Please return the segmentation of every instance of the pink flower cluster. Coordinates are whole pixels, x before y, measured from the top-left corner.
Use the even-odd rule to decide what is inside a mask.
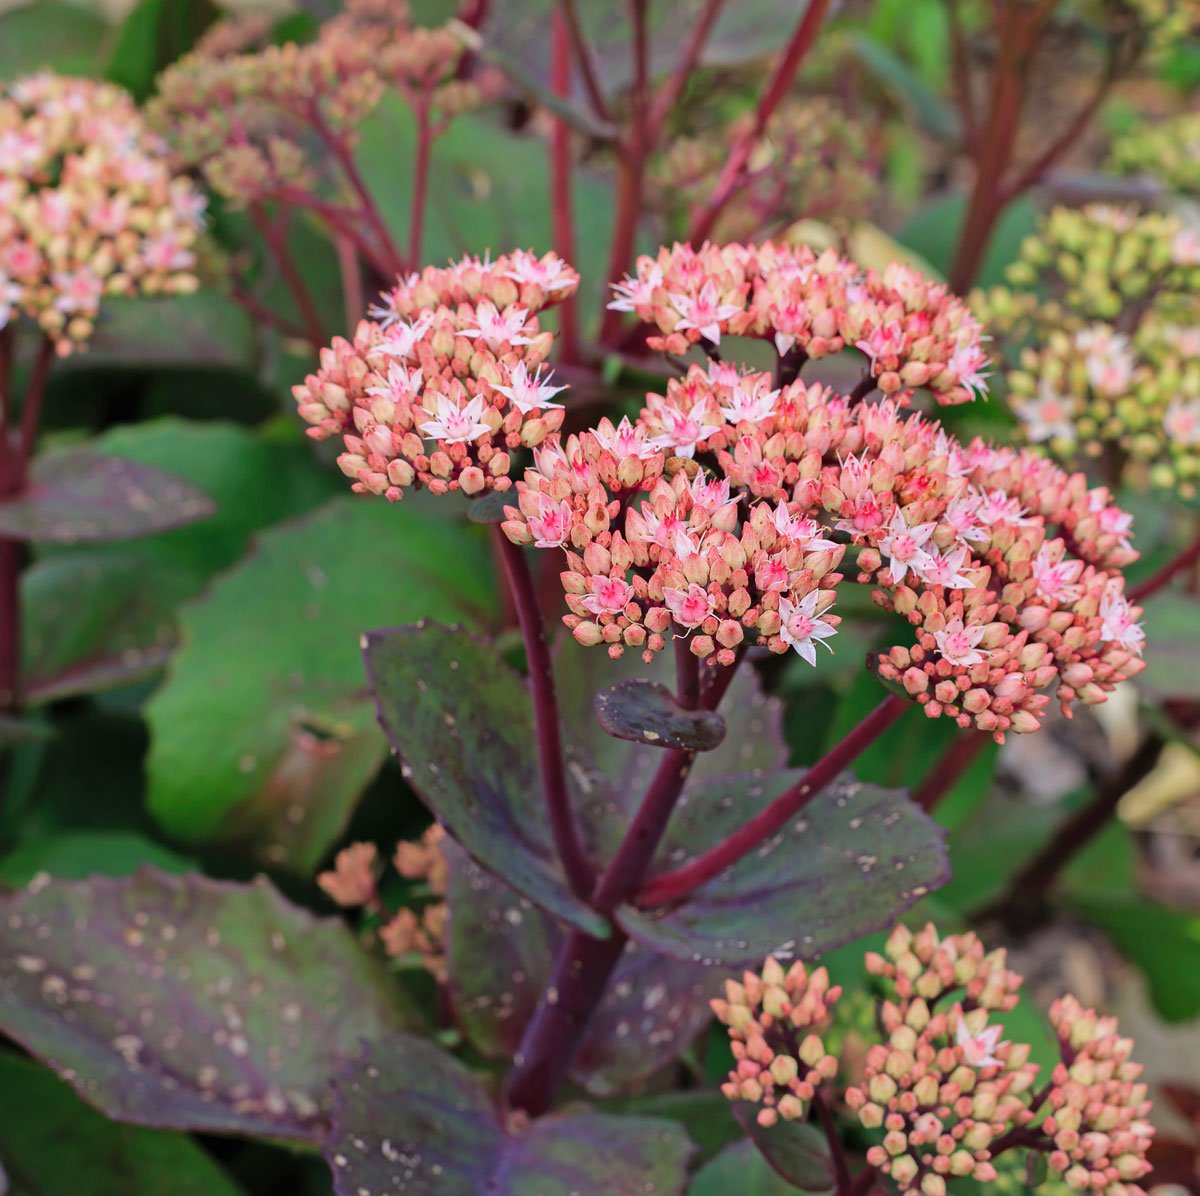
[[[544,365],[553,335],[538,328],[537,313],[574,293],[579,276],[552,253],[541,257],[519,251],[492,261],[468,258],[445,268],[429,268],[403,279],[357,328],[352,342],[339,337],[321,353],[320,369],[293,390],[300,414],[315,439],[343,436],[346,450],[337,460],[343,472],[354,481],[353,489],[400,501],[405,489],[421,485],[438,494],[458,489],[473,495],[487,488],[508,489],[513,450],[538,447],[561,426],[563,410],[553,397],[562,390]]]
[[[722,1090],[730,1100],[757,1103],[760,1125],[805,1118],[819,1086],[825,1084],[825,1101],[834,1105],[839,1069],[852,1075],[843,1093],[845,1108],[867,1130],[882,1133],[866,1153],[866,1163],[892,1179],[903,1195],[946,1196],[949,1182],[964,1178],[987,1183],[997,1179],[996,1160],[1015,1148],[1043,1154],[1049,1169],[1073,1189],[1113,1196],[1145,1196],[1135,1182],[1150,1170],[1146,1157],[1152,1134],[1141,1068],[1129,1061],[1132,1042],[1117,1036],[1115,1020],[1099,1017],[1068,995],[1055,1003],[1049,1015],[1060,1041],[1061,1061],[1041,1087],[1029,1045],[1004,1040],[1004,1025],[990,1020],[1015,1008],[1022,977],[1008,969],[1004,950],[987,953],[974,933],[942,936],[931,924],[916,933],[898,926],[888,938],[883,954],[868,953],[864,962],[882,993],[860,1029],[878,1038],[862,1057],[858,1033],[846,1033],[858,1020],[833,1007],[842,990],[830,987],[824,968],[809,974],[799,962],[787,972],[770,958],[761,973],[726,982],[726,998],[712,1003],[718,1019],[728,1027],[735,1064]],[[840,1062],[827,1048],[827,1040],[843,1040],[845,1058]]]
[[[194,247],[202,229],[205,200],[187,177],[173,173],[161,141],[147,130],[132,98],[112,85],[43,72],[0,86],[0,329],[21,313],[36,322],[64,356],[90,337],[103,296],[187,292],[196,288]]]
[[[892,263],[882,272],[864,271],[830,249],[818,256],[809,247],[767,243],[759,246],[706,244],[698,250],[682,243],[638,259],[635,273],[617,286],[613,309],[632,312],[659,331],[647,340],[653,349],[680,355],[699,342],[719,345],[723,334],[771,339],[780,354],[792,353],[800,363],[854,347],[867,358],[868,378],[883,392],[906,404],[914,390],[927,389],[941,405],[962,403],[987,393],[982,330],[962,300],[904,263]]]
[[[837,1075],[838,1059],[827,1051],[822,1035],[831,1023],[831,1011],[841,995],[841,988],[830,985],[827,970],[819,967],[810,973],[798,960],[786,972],[777,960],[769,957],[760,973],[745,972],[741,982],[726,980],[724,998],[710,1002],[717,1019],[728,1027],[735,1064],[721,1090],[731,1101],[746,1101],[760,1106],[756,1121],[768,1127],[780,1120],[804,1120],[818,1086]]]
[[[1141,1191],[1134,1184],[1151,1170],[1146,1157],[1154,1130],[1146,1119],[1151,1109],[1146,1084],[1139,1081],[1143,1068],[1129,1060],[1133,1040],[1117,1036],[1117,1019],[1099,1016],[1068,995],[1053,1003],[1049,1017],[1059,1037],[1063,1060],[1054,1069],[1047,1098],[1050,1111],[1040,1128],[1054,1143],[1048,1162],[1075,1191],[1101,1191],[1114,1196],[1133,1196]]]

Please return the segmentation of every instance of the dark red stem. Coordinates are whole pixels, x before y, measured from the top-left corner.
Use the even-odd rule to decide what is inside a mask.
[[[408,249],[408,262],[415,269],[423,259],[422,249],[425,209],[427,204],[429,163],[432,139],[427,100],[421,98],[416,105],[417,136],[413,172]]]
[[[5,488],[10,494],[22,491],[27,478],[28,468],[34,452],[50,370],[55,354],[54,342],[47,336],[43,336],[40,341],[27,386],[23,404],[19,445],[16,451],[15,462],[10,471],[10,479]]]
[[[694,216],[689,237],[691,244],[698,247],[710,236],[718,218],[744,181],[744,170],[770,119],[788,92],[801,65],[815,41],[830,4],[830,0],[810,0],[808,5],[757,105],[753,124],[734,144],[707,202]]]
[[[970,767],[989,741],[989,736],[981,732],[967,731],[958,734],[941,756],[912,795],[913,802],[928,813],[933,811],[945,796]]]
[[[334,234],[333,241],[338,263],[343,296],[343,306],[346,329],[350,335],[364,315],[366,308],[363,283],[361,262],[352,240],[344,234]]]
[[[702,885],[723,873],[777,832],[802,808],[832,781],[910,707],[910,702],[896,694],[890,694],[860,723],[820,760],[807,770],[802,779],[782,793],[766,807],[722,842],[688,863],[652,879],[636,894],[635,903],[642,908],[654,908],[680,901]]]
[[[998,920],[1010,928],[1020,930],[1029,923],[1043,903],[1066,865],[1108,825],[1122,797],[1154,770],[1164,746],[1164,739],[1156,732],[1150,732],[1116,774],[1100,787],[1090,801],[1063,822],[1049,842],[1011,879],[1003,896],[973,918],[978,921]]]
[[[288,209],[284,207],[280,208],[277,220],[272,220],[260,204],[251,204],[248,208],[249,215],[272,254],[287,286],[297,306],[305,331],[305,335],[313,351],[318,353],[325,344],[325,335],[313,299],[289,249],[287,242]]]
[[[583,85],[595,116],[605,123],[611,123],[611,115],[600,86],[590,50],[584,37],[581,24],[574,0],[560,0],[560,11],[565,20]]]
[[[610,936],[599,940],[576,930],[570,933],[561,947],[551,979],[526,1029],[503,1088],[507,1104],[536,1117],[549,1108],[566,1076],[590,1018],[601,999],[629,938],[610,915],[634,891],[653,857],[680,796],[695,754],[684,750],[667,750],[616,853],[597,883],[590,904],[609,919]],[[728,666],[715,674],[704,694],[704,707],[715,710],[737,669]]]
[[[1142,602],[1165,587],[1177,576],[1200,562],[1200,532],[1191,543],[1175,558],[1129,592],[1129,599],[1134,602]]]
[[[571,130],[566,120],[555,116],[551,139],[551,207],[555,252],[565,261],[574,262],[575,255],[572,192]],[[571,39],[567,17],[560,6],[552,14],[551,87],[555,95],[569,99],[571,83]],[[572,296],[560,305],[560,328],[559,359],[564,364],[576,364],[580,356],[576,299]]]
[[[556,848],[571,886],[577,895],[586,898],[592,893],[594,871],[585,851],[571,807],[566,775],[552,665],[544,622],[538,603],[531,573],[523,550],[511,542],[498,527],[496,541],[525,645],[536,726],[539,767],[549,821]]]
[[[851,1191],[853,1184],[848,1164],[833,1114],[823,1095],[819,1091],[814,1094],[812,1102],[827,1143],[835,1171],[838,1196],[846,1196]]]

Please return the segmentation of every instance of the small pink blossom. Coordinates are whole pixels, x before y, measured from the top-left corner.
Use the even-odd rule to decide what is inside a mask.
[[[675,326],[676,330],[696,329],[706,339],[716,344],[720,343],[721,333],[720,324],[741,311],[741,307],[734,304],[721,304],[713,281],[706,281],[696,297],[672,293],[670,299],[680,317]]]
[[[395,401],[410,400],[419,393],[423,379],[421,369],[411,370],[397,362],[389,362],[386,384],[367,388],[366,394],[373,396],[391,399]]]
[[[657,455],[659,449],[647,439],[645,428],[641,424],[633,425],[626,415],[615,428],[606,417],[592,432],[601,448],[612,453],[618,460],[628,457],[636,457],[643,460]]]
[[[532,338],[523,334],[530,314],[526,309],[510,305],[502,314],[491,301],[480,301],[474,313],[475,323],[461,330],[461,335],[469,339],[482,339],[493,351],[509,346],[532,344]]]
[[[879,552],[888,559],[888,566],[895,584],[901,582],[910,568],[919,573],[930,562],[930,555],[923,547],[929,540],[936,528],[936,523],[929,522],[910,527],[906,522],[901,510],[895,509],[887,526],[888,533],[879,543]]]
[[[640,308],[649,307],[653,301],[653,292],[663,284],[663,273],[661,267],[655,262],[644,277],[628,277],[620,283],[612,285],[616,297],[607,305],[610,310],[626,312],[632,312]]]
[[[686,589],[668,588],[664,590],[664,599],[676,623],[690,630],[699,627],[713,612],[713,598],[700,584],[692,583]]]
[[[1072,444],[1077,437],[1072,419],[1075,402],[1056,391],[1043,380],[1037,396],[1022,402],[1017,408],[1017,415],[1024,427],[1025,435],[1030,443],[1039,443],[1056,439]]]
[[[549,400],[555,395],[568,387],[551,385],[553,370],[542,377],[542,367],[538,367],[533,375],[529,374],[525,364],[522,360],[510,371],[510,385],[495,385],[494,389],[507,397],[523,415],[535,410],[561,408],[562,404],[554,403]]]
[[[663,406],[660,413],[665,431],[650,442],[657,448],[668,450],[681,458],[694,458],[697,445],[721,429],[720,424],[706,422],[708,415],[708,403],[701,399],[686,413],[669,406]]]
[[[436,397],[436,417],[420,424],[420,430],[424,436],[451,444],[472,442],[491,432],[490,426],[480,420],[485,410],[483,396],[477,396],[461,407],[452,399],[439,393]]]
[[[969,549],[964,545],[947,554],[931,553],[926,564],[914,570],[920,578],[922,582],[929,586],[940,586],[947,589],[971,589],[974,584],[962,571],[969,563]]]
[[[819,590],[813,590],[797,604],[785,597],[779,598],[779,609],[781,624],[779,634],[781,639],[790,646],[808,663],[815,666],[816,662],[815,644],[820,643],[836,634],[836,628],[815,613],[820,594]],[[826,648],[832,652],[832,646],[826,643]]]
[[[605,576],[594,576],[588,579],[589,594],[582,599],[583,607],[595,615],[610,614],[615,615],[621,613],[629,603],[633,595],[633,587],[622,578],[616,578]]]
[[[1099,611],[1101,622],[1100,638],[1105,641],[1113,642],[1125,649],[1140,655],[1144,646],[1145,634],[1140,624],[1134,619],[1129,600],[1122,594],[1110,588],[1102,598]]]
[[[381,327],[390,332],[390,336],[380,342],[379,349],[382,353],[400,358],[408,358],[412,356],[415,347],[421,340],[432,325],[434,316],[427,311],[411,322],[403,320],[393,314],[390,320],[381,323]]]
[[[103,283],[91,270],[84,266],[73,272],[62,272],[55,274],[53,280],[58,292],[53,306],[59,311],[65,314],[94,311],[97,307],[103,291]]]
[[[744,422],[759,424],[772,415],[781,391],[777,389],[760,393],[757,385],[736,385],[728,399],[721,406],[721,411],[728,422],[735,425]]]
[[[993,1053],[998,1046],[1003,1027],[999,1025],[986,1026],[979,1034],[972,1034],[965,1018],[960,1016],[955,1031],[956,1045],[961,1049],[964,1062],[975,1068],[1004,1065]]]
[[[549,500],[543,495],[539,495],[540,505],[539,514],[528,519],[528,526],[536,547],[543,548],[561,547],[565,542],[570,532],[572,520],[572,512],[570,504],[564,500],[556,504]]]
[[[954,619],[947,623],[944,630],[935,632],[934,637],[937,649],[945,660],[954,665],[967,667],[984,662],[986,656],[976,649],[985,634],[985,628],[980,625],[965,626],[961,619]]]
[[[1163,428],[1169,439],[1183,446],[1191,448],[1200,446],[1200,399],[1175,399],[1168,405],[1163,418]]]
[[[1084,561],[1064,558],[1065,549],[1059,541],[1057,548],[1049,543],[1043,543],[1032,564],[1033,577],[1041,594],[1047,599],[1059,602],[1074,602],[1079,598],[1081,591],[1077,583],[1084,567]]]

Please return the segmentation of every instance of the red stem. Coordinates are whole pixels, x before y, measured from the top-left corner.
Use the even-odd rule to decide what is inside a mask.
[[[571,131],[563,117],[555,117],[551,138],[551,205],[555,251],[564,261],[575,261],[572,193]],[[555,95],[569,98],[571,83],[571,45],[568,19],[560,6],[552,14],[551,87]],[[559,348],[560,361],[566,365],[578,362],[580,355],[576,299],[572,296],[559,306],[561,336]]]
[[[826,1100],[820,1092],[815,1092],[812,1103],[824,1134],[834,1166],[837,1183],[837,1196],[847,1196],[853,1185],[846,1157],[832,1112]]]
[[[584,87],[593,111],[597,118],[606,123],[611,123],[611,114],[599,84],[598,78],[588,45],[584,36],[574,0],[560,0],[559,10],[565,21]]]
[[[361,265],[356,249],[351,239],[342,234],[335,234],[333,241],[338,263],[343,295],[345,325],[348,332],[352,332],[364,315],[366,307],[364,295]]]
[[[248,213],[274,257],[289,291],[295,302],[305,330],[305,336],[314,352],[319,353],[326,340],[313,299],[287,245],[288,209],[281,207],[277,221],[270,220],[261,204],[249,204]]]
[[[422,245],[425,209],[427,201],[429,160],[432,141],[427,100],[421,99],[416,106],[417,134],[414,165],[408,246],[408,260],[414,267],[422,261]]]
[[[950,790],[970,767],[987,744],[990,737],[980,732],[967,731],[956,736],[949,746],[942,754],[912,796],[914,803],[927,813],[932,812]]]
[[[641,217],[646,156],[650,147],[647,140],[648,31],[646,21],[647,0],[630,0],[634,24],[634,76],[631,94],[631,118],[627,136],[619,143],[620,159],[617,205],[606,280],[610,286],[621,279],[628,269],[635,247],[638,221]],[[622,323],[621,314],[606,307],[601,325],[600,340],[602,344],[612,344],[618,338]]]
[[[759,100],[751,128],[736,141],[706,204],[694,215],[689,240],[697,248],[710,236],[717,220],[742,183],[744,169],[770,118],[787,94],[801,65],[815,41],[830,4],[830,0],[809,0],[808,7],[796,28],[773,75]]]
[[[634,891],[658,847],[690,771],[694,753],[680,750],[667,750],[614,857],[598,882],[590,904],[609,918],[609,936],[601,940],[573,930],[561,946],[552,977],[526,1029],[503,1088],[508,1105],[536,1116],[548,1109],[568,1071],[589,1020],[604,994],[629,938],[611,918],[612,911]],[[728,667],[715,672],[704,695],[704,707],[716,709],[737,668]],[[686,641],[677,641],[677,652],[687,653]],[[677,654],[677,665],[682,675],[686,668]]]
[[[7,463],[9,454],[13,446],[10,444],[9,425],[11,410],[11,394],[14,347],[14,325],[10,323],[0,330],[0,491],[2,491],[4,480],[7,475]]]
[[[24,489],[29,465],[33,455],[51,365],[55,356],[54,343],[49,336],[43,336],[40,342],[27,386],[23,404],[19,445],[6,489],[11,493],[19,493]]]
[[[719,844],[688,863],[652,879],[637,894],[635,902],[640,908],[654,908],[678,902],[702,885],[723,873],[777,832],[907,710],[911,703],[897,694],[890,694],[860,723],[819,761],[806,771],[802,779],[779,795],[766,807]]]
[[[377,240],[386,262],[386,275],[393,276],[401,274],[405,268],[403,258],[359,170],[351,149],[344,139],[328,125],[315,102],[309,109],[310,123],[334,156],[361,205],[361,218],[366,221]],[[416,203],[414,196],[414,211]]]
[[[1178,556],[1130,591],[1129,599],[1134,602],[1141,602],[1165,587],[1178,575],[1200,562],[1200,532],[1195,539]]]
[[[657,144],[663,126],[691,74],[698,63],[710,33],[726,0],[707,0],[705,7],[691,26],[688,39],[677,63],[654,97],[648,119],[648,138],[651,144]]]
[[[556,848],[571,887],[578,896],[586,898],[592,893],[594,871],[585,851],[572,812],[566,778],[558,710],[550,652],[532,578],[524,552],[497,528],[496,541],[525,645],[536,726],[539,767],[548,817]]]

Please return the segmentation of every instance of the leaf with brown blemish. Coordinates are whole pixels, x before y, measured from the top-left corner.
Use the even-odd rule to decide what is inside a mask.
[[[131,878],[60,882],[38,878],[26,890],[0,901],[0,1029],[70,1082],[84,1100],[116,1120],[151,1126],[319,1142],[326,1132],[331,1105],[330,1080],[364,1046],[417,1022],[393,981],[367,956],[341,921],[318,919],[288,902],[264,881],[242,885],[144,868]]]

